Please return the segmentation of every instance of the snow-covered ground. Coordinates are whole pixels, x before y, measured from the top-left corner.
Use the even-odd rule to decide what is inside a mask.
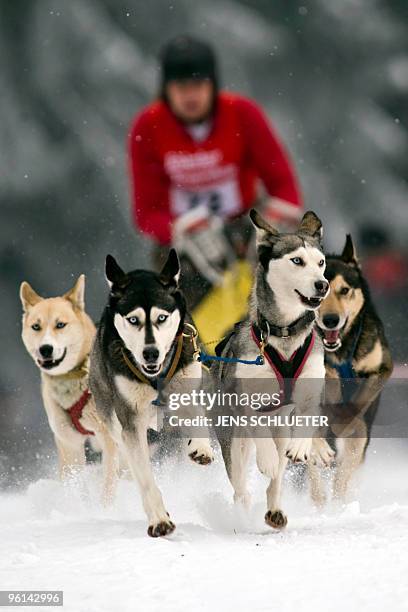
[[[167,539],[151,539],[146,534],[146,522],[134,483],[125,480],[120,483],[117,500],[110,510],[102,510],[96,501],[99,489],[99,468],[89,467],[76,484],[63,486],[56,480],[41,480],[31,484],[25,492],[0,495],[0,589],[58,589],[64,591],[64,610],[71,612],[142,612],[176,610],[216,612],[225,610],[334,611],[408,610],[408,486],[407,469],[408,445],[394,440],[373,441],[359,479],[359,488],[352,501],[343,508],[328,507],[324,513],[314,511],[305,492],[298,493],[289,481],[286,485],[283,505],[290,519],[285,532],[274,532],[263,523],[265,479],[254,472],[250,475],[255,504],[247,516],[231,504],[231,491],[220,460],[206,468],[186,461],[169,461],[157,474],[167,507],[177,526],[176,532]]]

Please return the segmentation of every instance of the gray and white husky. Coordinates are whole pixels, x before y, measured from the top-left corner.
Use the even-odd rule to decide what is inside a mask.
[[[215,350],[220,357],[253,361],[260,353],[260,346],[263,341],[265,358],[263,364],[256,366],[229,361],[219,362],[212,370],[213,383],[226,391],[236,390],[245,381],[250,386],[253,378],[253,388],[266,382],[277,392],[283,393],[281,372],[297,382],[292,388],[289,400],[273,411],[273,415],[316,415],[320,405],[325,375],[324,352],[321,340],[314,331],[315,313],[330,287],[324,276],[325,258],[321,247],[322,223],[311,210],[305,214],[296,233],[281,233],[266,222],[256,211],[252,209],[250,216],[257,230],[257,265],[248,318],[235,326],[234,330]],[[286,430],[285,435],[275,427],[265,433],[252,430],[246,438],[232,426],[218,435],[228,475],[234,490],[234,499],[247,505],[249,501],[246,474],[250,448],[255,444],[257,465],[260,471],[271,478],[267,493],[266,523],[276,529],[286,526],[287,519],[280,505],[281,482],[288,459],[298,462],[318,460],[329,464],[333,454],[326,442],[310,433],[305,437],[304,430]],[[306,388],[298,383],[307,379],[313,382]],[[292,366],[296,363],[296,373]]]
[[[143,270],[136,270],[126,274],[110,255],[106,261],[106,275],[110,290],[109,300],[99,325],[91,358],[90,384],[99,416],[108,428],[120,451],[126,458],[133,476],[138,482],[145,511],[149,520],[148,534],[153,537],[163,536],[172,532],[175,527],[164,505],[161,493],[154,480],[150,459],[147,437],[147,430],[161,408],[157,404],[158,392],[163,383],[167,393],[183,391],[183,381],[188,379],[198,386],[201,380],[201,366],[194,358],[194,350],[188,334],[182,334],[189,321],[184,298],[178,287],[179,263],[175,250],[171,250],[168,258],[160,274]],[[191,439],[188,444],[188,452],[191,459],[200,464],[206,464],[214,460],[207,432],[203,428],[200,432],[208,437]]]

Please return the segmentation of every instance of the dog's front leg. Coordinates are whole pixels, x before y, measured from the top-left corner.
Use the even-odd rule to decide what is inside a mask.
[[[254,441],[256,449],[256,460],[259,471],[263,474],[273,479],[277,478],[279,471],[279,456],[275,441],[272,437],[268,437],[268,434],[261,430],[263,428],[257,428],[254,432]]]
[[[85,463],[84,443],[78,442],[74,440],[75,444],[68,444],[65,439],[55,436],[55,440],[58,453],[59,475],[60,479],[63,481],[71,477],[75,472],[77,470],[84,467]]]
[[[367,428],[364,422],[361,422],[360,426],[356,433],[359,437],[340,439],[337,440],[338,451],[337,462],[333,487],[333,495],[335,499],[344,502],[346,501],[349,485],[358,467],[362,464],[366,447],[368,443],[367,432]]]
[[[310,494],[314,505],[318,508],[323,508],[326,502],[326,494],[320,468],[319,466],[312,462],[309,462],[308,467],[308,472],[310,487]]]
[[[275,438],[276,445],[279,456],[279,465],[276,477],[271,480],[267,490],[267,511],[265,515],[265,522],[270,526],[276,529],[283,529],[287,524],[287,517],[280,507],[281,490],[283,477],[288,460],[286,455],[286,451],[288,442],[287,438]]]
[[[117,485],[119,473],[119,457],[117,444],[106,430],[100,433],[100,438],[102,446],[103,483],[101,504],[106,507],[110,505],[113,501]]]
[[[95,404],[92,400],[87,407],[87,418],[89,422],[89,427],[95,434],[97,444],[99,443],[102,449],[102,463],[103,481],[101,498],[101,502],[104,507],[108,507],[113,502],[119,475],[119,454],[117,441],[113,437],[111,429],[104,420],[100,418],[97,412]]]
[[[122,438],[125,451],[130,468],[134,477],[137,481],[141,492],[143,506],[149,521],[148,534],[153,537],[165,536],[174,531],[175,527],[174,523],[170,520],[169,515],[164,506],[162,495],[155,482],[151,465],[148,446],[147,437],[148,420],[142,417],[136,417],[134,421],[122,430]]]
[[[211,447],[208,427],[202,424],[196,428],[200,436],[190,438],[187,443],[187,449],[188,455],[192,461],[201,465],[206,465],[211,463],[214,459],[213,451]],[[182,418],[187,418],[191,419],[198,416],[203,418],[205,415],[204,410],[200,407],[187,406],[180,409],[178,414]],[[185,431],[185,435],[191,435],[191,428],[183,428]]]
[[[313,448],[313,438],[318,434],[318,428],[314,426],[312,422],[315,417],[320,415],[321,401],[324,383],[324,379],[299,379],[293,394],[294,408],[292,416],[297,420],[292,430],[292,436],[288,443],[286,451],[286,456],[294,462],[305,462],[311,459]]]
[[[252,447],[252,440],[249,438],[240,438],[234,436],[233,428],[229,433],[228,437],[223,436],[219,438],[219,442],[221,449],[227,474],[234,491],[234,502],[241,505],[246,509],[250,508],[251,498],[247,488],[247,469],[250,456],[250,451]]]
[[[306,462],[312,457],[313,433],[309,428],[295,425],[293,428],[291,437],[287,443],[286,456],[295,463]],[[293,412],[292,416],[297,417],[304,417],[313,414],[309,409],[309,403],[303,403],[300,407],[296,406]],[[304,437],[307,429],[309,430],[308,437]]]
[[[74,473],[85,465],[85,460],[84,437],[75,430],[66,411],[54,401],[45,388],[43,397],[44,401],[44,405],[47,415],[49,424],[54,436],[58,454],[59,477],[62,481],[68,478]]]

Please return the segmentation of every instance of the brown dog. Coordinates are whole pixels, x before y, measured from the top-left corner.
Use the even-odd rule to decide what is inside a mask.
[[[349,484],[355,471],[362,462],[369,442],[371,429],[379,403],[381,390],[392,371],[392,360],[382,323],[371,300],[369,289],[362,273],[351,237],[348,234],[342,255],[330,255],[326,257],[326,268],[325,275],[330,284],[330,292],[323,302],[318,312],[317,325],[325,349],[326,385],[326,399],[332,408],[333,423],[329,435],[336,450],[336,469],[334,483],[334,496],[343,500],[346,496]],[[316,478],[312,478],[312,495],[319,504],[323,499],[320,480],[316,468],[310,468]]]

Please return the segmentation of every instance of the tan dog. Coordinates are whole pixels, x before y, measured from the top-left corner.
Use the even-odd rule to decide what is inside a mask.
[[[96,447],[103,450],[104,477],[103,502],[108,503],[112,498],[117,469],[115,458],[116,454],[111,438],[96,413],[94,401],[88,389],[88,369],[89,355],[95,332],[95,326],[84,310],[84,298],[85,276],[81,275],[72,289],[62,296],[45,299],[39,296],[27,282],[23,282],[20,289],[20,296],[23,307],[23,321],[22,338],[27,350],[41,371],[42,391],[44,405],[55,440],[58,452],[60,477],[63,479],[75,469],[85,464],[84,442],[89,436]]]

